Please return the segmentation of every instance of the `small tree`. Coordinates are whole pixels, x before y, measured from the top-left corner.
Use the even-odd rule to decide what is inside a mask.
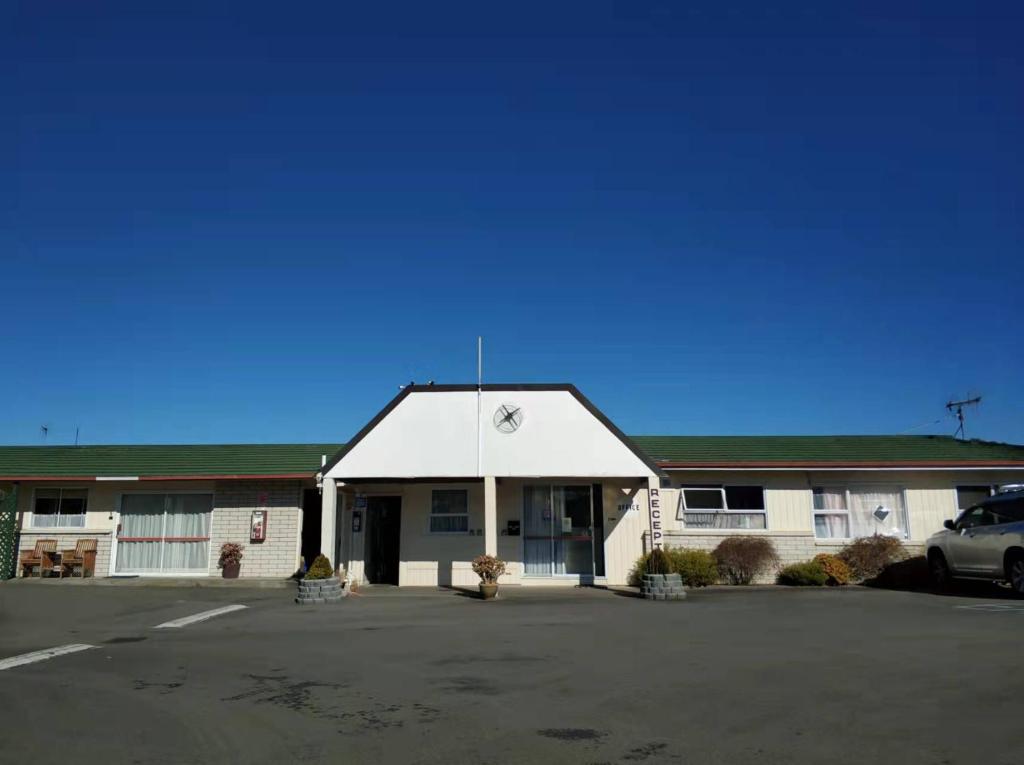
[[[329,560],[325,555],[319,554],[307,571],[305,578],[313,580],[328,579],[334,576],[334,572]]]

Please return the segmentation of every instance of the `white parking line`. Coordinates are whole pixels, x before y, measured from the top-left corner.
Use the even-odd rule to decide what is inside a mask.
[[[189,616],[166,622],[155,626],[154,629],[171,628],[180,628],[195,623],[203,621],[225,614],[247,608],[245,605],[236,604],[223,607],[202,612]]]
[[[68,644],[65,645],[24,654],[0,660],[0,671],[6,670],[15,667],[55,658],[55,657],[94,648],[94,646],[87,644]]]

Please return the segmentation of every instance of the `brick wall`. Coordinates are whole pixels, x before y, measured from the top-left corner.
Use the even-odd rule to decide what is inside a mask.
[[[55,533],[47,533],[46,528],[28,531],[21,531],[19,538],[19,558],[21,551],[29,551],[33,549],[37,539],[57,539],[57,552],[74,549],[79,539],[95,539],[97,543],[97,554],[94,575],[100,577],[108,576],[110,563],[111,535],[106,531],[85,530],[79,531],[62,531]],[[17,575],[21,576],[20,566]]]
[[[301,526],[301,507],[302,483],[297,481],[222,481],[215,485],[211,535],[211,575],[220,576],[220,571],[216,565],[221,545],[226,542],[237,542],[244,546],[240,577],[287,577],[292,575],[298,567],[298,549]],[[266,540],[261,543],[249,543],[251,516],[254,510],[266,510],[268,514]]]

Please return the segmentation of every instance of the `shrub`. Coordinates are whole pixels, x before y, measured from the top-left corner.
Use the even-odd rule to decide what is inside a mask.
[[[644,573],[649,574],[663,575],[672,573],[671,563],[667,554],[660,548],[656,548],[647,556],[646,569]]]
[[[325,555],[319,554],[315,559],[313,563],[309,568],[305,576],[306,579],[314,580],[327,579],[333,577],[334,572],[329,560]]]
[[[715,583],[718,579],[718,569],[717,562],[710,552],[702,550],[693,550],[681,548],[669,548],[665,551],[670,563],[671,572],[680,574],[684,585],[692,587],[704,587]]]
[[[851,572],[849,566],[841,559],[835,555],[827,553],[822,553],[815,556],[813,560],[827,576],[827,584],[831,586],[845,585],[849,583],[851,579]]]
[[[666,548],[664,552],[669,564],[669,573],[679,573],[685,586],[700,587],[713,584],[718,580],[717,564],[712,554],[706,551],[681,548]],[[639,587],[642,583],[643,574],[648,573],[648,562],[652,554],[648,553],[639,557],[630,571],[627,580],[629,585]]]
[[[738,536],[724,539],[716,548],[713,553],[717,563],[720,577],[730,584],[744,585],[749,584],[756,578],[778,564],[778,556],[770,540],[762,537],[744,537]]]
[[[788,565],[779,572],[777,579],[778,584],[793,586],[823,586],[828,582],[829,576],[816,558],[810,561]]]
[[[889,565],[906,557],[905,551],[901,542],[896,538],[876,534],[872,536],[858,538],[838,552],[838,556],[849,568],[854,580],[861,581],[873,578]]]
[[[241,544],[228,542],[223,544],[221,548],[218,563],[218,568],[223,568],[227,565],[240,564],[243,556],[243,552],[244,548]]]
[[[506,572],[506,563],[500,559],[489,555],[481,555],[472,560],[472,567],[474,571],[480,578],[483,584],[492,584],[496,583],[499,577]]]

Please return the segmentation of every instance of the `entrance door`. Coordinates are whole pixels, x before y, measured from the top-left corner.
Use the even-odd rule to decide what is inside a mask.
[[[301,537],[301,555],[305,561],[307,567],[311,565],[316,557],[320,552],[321,540],[322,498],[316,489],[303,491],[303,521]],[[333,550],[323,551],[328,556],[333,555]],[[331,564],[337,565],[336,561],[331,558]]]
[[[370,583],[399,585],[400,532],[401,528],[401,496],[369,496],[367,500],[367,542],[365,575]]]
[[[594,576],[595,572],[594,532],[592,490],[590,485],[534,485],[524,487],[523,534],[524,570],[527,575],[549,576],[566,575]]]

